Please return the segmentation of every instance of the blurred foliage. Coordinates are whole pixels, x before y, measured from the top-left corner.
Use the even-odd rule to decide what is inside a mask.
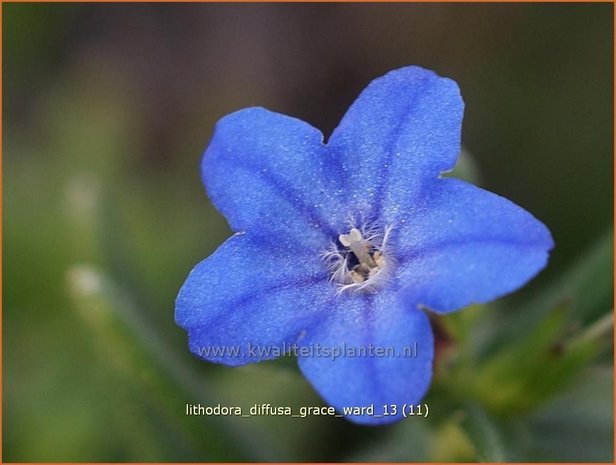
[[[93,5],[4,4],[3,9],[3,190],[4,197],[3,302],[3,460],[16,461],[612,461],[613,418],[612,5]],[[233,417],[186,417],[185,403],[249,406],[266,403],[296,407],[323,404],[290,358],[234,369],[197,361],[187,350],[185,333],[173,323],[174,298],[188,271],[230,235],[225,221],[206,200],[199,178],[198,162],[216,119],[237,108],[257,104],[309,120],[328,134],[355,95],[371,79],[391,69],[415,62],[458,80],[467,104],[464,132],[465,150],[453,175],[470,179],[525,206],[551,228],[557,245],[547,269],[525,289],[494,303],[431,319],[438,337],[435,379],[426,400],[431,415],[380,428],[361,427],[335,418]]]

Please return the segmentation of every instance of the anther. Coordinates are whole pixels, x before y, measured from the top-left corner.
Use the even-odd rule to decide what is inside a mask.
[[[392,227],[386,227],[381,232],[375,225],[364,224],[356,227],[352,225],[348,233],[338,235],[338,242],[332,242],[330,249],[322,255],[331,273],[331,280],[339,285],[339,294],[346,291],[369,292],[375,292],[379,289],[390,279],[394,263],[391,255],[387,250],[387,243]]]
[[[377,267],[372,255],[371,251],[373,248],[368,241],[363,238],[361,233],[357,228],[352,228],[349,234],[340,234],[339,239],[340,243],[351,250],[361,265],[367,265],[367,271],[373,268]]]

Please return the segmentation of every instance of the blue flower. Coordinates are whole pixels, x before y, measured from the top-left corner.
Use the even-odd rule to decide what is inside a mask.
[[[375,406],[373,415],[367,411],[347,417],[354,422],[368,424],[388,423],[401,419],[401,407],[421,401],[431,381],[434,341],[426,310],[444,315],[473,303],[483,303],[520,288],[545,266],[553,243],[548,229],[524,209],[503,198],[462,181],[439,176],[454,168],[460,149],[463,102],[455,82],[418,67],[404,67],[375,80],[357,98],[325,144],[323,134],[305,122],[260,108],[247,108],[220,119],[202,161],[202,177],[212,202],[228,221],[235,234],[191,271],[176,301],[176,322],[188,332],[190,350],[209,361],[236,366],[275,358],[292,346],[301,370],[325,400],[343,414],[346,408]],[[397,413],[381,416],[384,406],[397,405]]]

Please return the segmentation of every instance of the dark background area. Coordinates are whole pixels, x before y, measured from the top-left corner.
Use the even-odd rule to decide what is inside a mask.
[[[544,289],[572,292],[584,281],[588,300],[576,294],[566,297],[588,310],[568,313],[567,328],[590,328],[612,306],[613,144],[613,5],[602,4],[3,4],[3,354],[3,448],[5,461],[318,460],[478,460],[478,448],[459,429],[446,400],[430,420],[411,420],[386,428],[364,428],[336,419],[249,419],[184,417],[184,403],[243,405],[269,402],[280,405],[321,405],[321,401],[292,364],[273,362],[234,370],[197,361],[188,353],[184,332],[173,324],[174,297],[191,267],[216,249],[230,233],[224,219],[212,208],[200,182],[199,161],[217,119],[232,111],[255,104],[306,120],[329,135],[356,95],[374,78],[401,66],[417,64],[457,81],[466,104],[462,141],[477,171],[475,182],[524,206],[551,229],[557,245],[547,269],[524,290],[494,306],[487,327],[498,333],[518,305],[539,316]],[[502,438],[514,438],[505,457],[512,460],[612,460],[612,449],[591,444],[612,440],[612,355],[604,353],[588,363],[600,372],[584,373],[550,400],[565,405],[598,376],[605,390],[586,394],[598,404],[580,409],[603,416],[590,426],[591,437],[574,441],[575,431],[564,426],[561,407],[525,412],[530,439],[517,431],[517,414],[492,411]],[[437,404],[443,377],[436,380],[430,403]],[[611,261],[597,269],[588,254]],[[448,400],[465,397],[453,387]],[[577,270],[589,271],[576,282]]]

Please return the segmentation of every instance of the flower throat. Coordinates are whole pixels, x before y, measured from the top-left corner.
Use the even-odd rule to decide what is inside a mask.
[[[330,281],[338,285],[339,294],[345,291],[368,292],[372,293],[380,289],[384,283],[389,277],[393,261],[387,249],[387,243],[392,227],[382,229],[370,224],[365,224],[357,227],[351,225],[348,233],[338,235],[337,241],[333,241],[328,251],[323,254],[324,259],[330,272]]]

